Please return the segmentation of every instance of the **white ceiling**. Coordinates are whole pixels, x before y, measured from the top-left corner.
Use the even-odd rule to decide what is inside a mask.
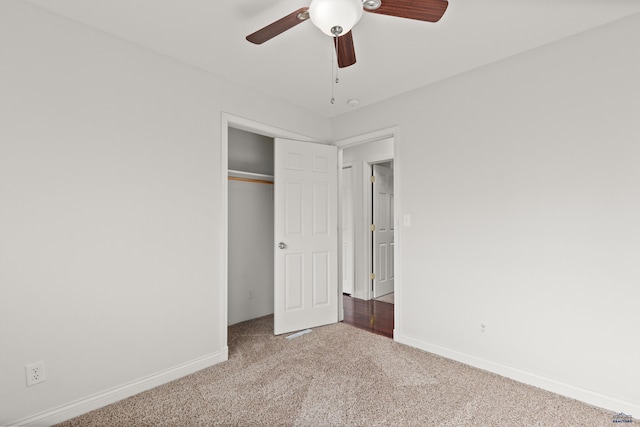
[[[640,0],[450,0],[448,10],[437,24],[366,13],[353,30],[357,64],[339,71],[340,81],[335,90],[336,104],[330,104],[333,47],[331,39],[307,21],[261,45],[253,45],[245,40],[245,36],[303,6],[308,6],[309,0],[25,0],[34,4],[267,94],[329,117],[349,111],[348,99],[355,98],[364,106],[607,23],[640,12]]]

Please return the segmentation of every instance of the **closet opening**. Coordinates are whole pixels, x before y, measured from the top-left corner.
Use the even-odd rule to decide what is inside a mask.
[[[274,314],[274,142],[273,138],[230,127],[228,131],[228,254],[227,262],[228,274],[228,296],[227,326],[269,315]]]

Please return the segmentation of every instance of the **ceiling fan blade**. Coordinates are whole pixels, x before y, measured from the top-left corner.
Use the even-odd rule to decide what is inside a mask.
[[[334,42],[338,58],[338,64],[339,68],[342,68],[350,66],[356,63],[355,47],[353,41],[352,31],[350,31],[341,37],[334,38]]]
[[[304,7],[276,21],[249,35],[245,38],[250,42],[256,44],[261,44],[303,22],[309,19],[308,7]]]
[[[382,5],[377,9],[370,10],[364,7],[364,10],[368,12],[382,14],[404,18],[432,22],[438,22],[445,12],[448,6],[448,0],[382,0]]]

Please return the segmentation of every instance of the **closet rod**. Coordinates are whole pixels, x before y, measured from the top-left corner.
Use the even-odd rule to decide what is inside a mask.
[[[231,180],[247,182],[264,184],[268,184],[272,185],[275,184],[271,181],[263,180],[248,178],[237,177],[229,176],[228,179]]]

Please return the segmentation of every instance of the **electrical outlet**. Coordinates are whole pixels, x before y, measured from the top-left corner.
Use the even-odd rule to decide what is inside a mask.
[[[46,377],[44,365],[44,361],[40,361],[32,364],[25,365],[26,372],[26,376],[27,386],[31,386],[45,381]]]
[[[480,328],[479,330],[482,335],[486,335],[487,331],[487,326],[486,322],[481,322],[480,324]]]
[[[248,292],[248,299],[254,299],[254,291],[253,289],[249,289]]]

